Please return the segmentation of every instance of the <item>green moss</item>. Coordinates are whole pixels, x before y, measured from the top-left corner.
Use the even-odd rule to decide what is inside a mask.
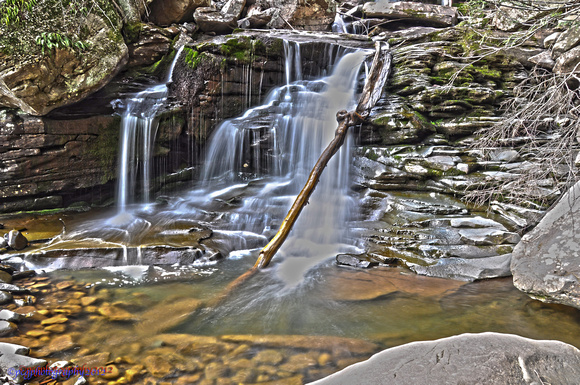
[[[183,59],[188,66],[192,69],[195,69],[203,58],[205,54],[198,51],[190,47],[184,47],[183,54],[184,59]]]
[[[249,63],[253,55],[254,49],[253,45],[253,41],[249,37],[245,36],[237,36],[228,39],[225,43],[220,46],[220,50],[223,55],[229,58],[232,58],[240,62],[245,63]]]
[[[142,27],[142,23],[130,23],[132,24],[128,24],[124,25],[123,29],[123,33],[125,37],[126,42],[129,43],[133,43],[138,41],[141,33]]]

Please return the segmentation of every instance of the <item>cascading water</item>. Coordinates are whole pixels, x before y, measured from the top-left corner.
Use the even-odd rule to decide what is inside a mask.
[[[305,183],[312,168],[325,147],[332,139],[337,126],[336,112],[353,107],[357,78],[360,68],[368,52],[359,51],[346,54],[337,63],[331,76],[313,81],[303,81],[300,66],[300,46],[286,43],[286,85],[273,91],[263,105],[249,110],[241,117],[223,122],[214,134],[207,153],[206,168],[203,174],[205,189],[193,194],[208,199],[216,199],[244,186],[244,177],[251,175],[269,175],[268,181],[251,196],[243,199],[241,207],[229,215],[227,227],[231,230],[236,230],[271,235]],[[344,238],[345,226],[352,203],[348,196],[350,152],[350,137],[341,150],[328,165],[314,194],[295,226],[291,236],[278,254],[285,259],[278,270],[282,278],[290,284],[300,279],[305,270],[345,248],[340,243]],[[209,189],[216,192],[207,194]]]
[[[126,99],[124,103],[125,111],[122,115],[118,167],[117,204],[119,212],[124,212],[128,204],[134,200],[139,189],[142,197],[141,201],[150,202],[151,163],[157,127],[156,117],[159,111],[166,103],[168,91],[167,85],[172,81],[173,70],[182,49],[181,47],[176,54],[165,81],[155,85]],[[138,174],[141,174],[140,189],[138,185]]]

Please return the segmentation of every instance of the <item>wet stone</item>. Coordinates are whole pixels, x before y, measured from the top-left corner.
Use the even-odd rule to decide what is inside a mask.
[[[0,336],[6,336],[11,334],[17,330],[17,326],[13,323],[8,321],[2,320],[0,320]]]
[[[0,320],[2,320],[14,322],[18,322],[22,317],[21,315],[15,312],[6,309],[2,309],[1,311],[0,309]]]
[[[103,306],[98,309],[98,312],[110,321],[135,321],[136,319],[132,314],[122,309],[115,306]]]
[[[95,303],[98,299],[97,297],[91,296],[86,296],[88,297],[84,297],[80,298],[81,305],[85,307],[89,306]]]
[[[66,326],[63,324],[53,324],[55,325],[46,326],[44,330],[48,331],[48,332],[60,334],[66,331]]]
[[[49,325],[66,323],[68,320],[69,319],[65,316],[61,314],[60,314],[53,317],[41,321],[41,325]]]
[[[5,271],[1,270],[0,271],[0,282],[8,283],[9,284],[12,282],[13,278],[11,274]]]
[[[26,333],[26,335],[31,337],[36,338],[48,335],[50,334],[48,331],[44,330],[34,329],[36,330],[31,330]]]
[[[0,305],[2,305],[11,302],[13,298],[11,294],[7,292],[3,291],[0,291]]]
[[[105,375],[100,376],[107,380],[113,380],[118,378],[121,376],[121,372],[117,366],[115,365],[109,365],[105,367],[106,371]]]
[[[171,364],[164,358],[159,356],[149,356],[145,358],[143,362],[148,372],[154,376],[159,378],[163,377],[171,372],[173,368]]]
[[[61,281],[63,282],[59,282],[55,285],[58,290],[64,290],[69,288],[73,286],[76,283],[73,281]]]
[[[251,360],[259,364],[264,364],[277,365],[284,360],[284,356],[280,352],[276,350],[268,349],[269,350],[264,350],[260,352]]]
[[[68,350],[73,348],[77,345],[73,341],[71,335],[63,335],[54,338],[47,347],[48,351],[52,353],[56,352],[60,352]]]

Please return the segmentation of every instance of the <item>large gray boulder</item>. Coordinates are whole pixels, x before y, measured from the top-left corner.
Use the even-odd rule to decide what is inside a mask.
[[[392,385],[477,384],[577,384],[580,377],[580,349],[559,341],[537,341],[510,334],[488,333],[467,334],[431,341],[415,342],[389,349],[376,354],[368,360],[350,366],[334,374],[313,383],[317,385],[386,384]]]
[[[412,2],[391,2],[387,0],[380,0],[376,2],[368,2],[364,4],[363,13],[368,17],[376,17],[416,22],[423,25],[444,26],[451,26],[457,23],[457,9],[450,7],[437,5]]]
[[[555,207],[551,209],[535,228],[529,233],[524,236],[513,252],[511,266],[515,286],[535,298],[548,302],[555,302],[580,308],[580,285],[579,281],[580,273],[580,231],[576,227],[578,215],[580,211],[580,181],[566,193]]]
[[[29,352],[28,348],[24,346],[0,342],[0,373],[9,377],[12,382],[21,383],[30,378],[29,372],[38,367],[44,367],[47,363],[47,361],[42,359],[38,359],[26,356]],[[29,373],[25,370],[28,369]]]

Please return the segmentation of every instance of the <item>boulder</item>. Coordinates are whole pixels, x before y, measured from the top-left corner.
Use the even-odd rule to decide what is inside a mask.
[[[167,26],[176,23],[181,23],[193,20],[194,11],[198,8],[203,7],[209,7],[211,3],[210,0],[153,0],[149,5],[149,20],[154,23],[161,26]]]
[[[540,67],[545,68],[549,70],[553,69],[556,63],[555,62],[548,51],[544,51],[541,53],[536,55],[529,58],[528,60],[532,63],[536,64]]]
[[[580,232],[576,231],[575,226],[580,208],[580,182],[572,187],[562,198],[557,205],[552,208],[534,229],[523,237],[521,241],[514,249],[511,264],[511,270],[514,277],[514,284],[518,289],[527,293],[534,298],[549,302],[554,302],[576,307],[580,309],[580,265],[578,261],[580,257]]]
[[[243,28],[251,28],[255,29],[262,28],[266,27],[269,22],[270,24],[272,17],[275,13],[275,9],[271,8],[264,10],[258,7],[252,7],[248,10],[247,17],[238,20],[238,27]]]
[[[237,25],[237,18],[232,15],[225,15],[212,7],[203,7],[195,9],[194,18],[200,30],[204,32],[214,32],[220,34],[230,33]]]
[[[580,73],[580,65],[579,67],[580,59],[580,47],[575,47],[559,56],[556,60],[556,63],[553,69],[553,72],[558,74],[574,72],[575,73]]]
[[[335,2],[331,0],[312,0],[308,1],[298,0],[265,0],[263,8],[272,8],[277,11],[268,26],[274,28],[287,29],[291,26],[296,29],[316,31],[326,31],[330,30],[335,17]]]
[[[28,347],[13,344],[0,342],[0,372],[8,375],[11,380],[17,383],[22,383],[25,379],[18,369],[23,368],[29,368],[32,370],[37,367],[42,367],[46,365],[48,361],[25,356],[29,351]]]
[[[549,11],[545,11],[538,8],[529,7],[528,9],[519,6],[509,2],[504,2],[497,10],[494,14],[494,17],[492,21],[493,26],[502,31],[513,32],[539,19],[549,13]]]
[[[561,54],[577,46],[580,42],[580,24],[573,24],[569,29],[559,34],[552,48],[552,57],[557,57],[557,55]]]
[[[67,13],[63,19],[63,13],[52,11],[61,4],[51,0],[39,3],[35,8],[35,17],[28,20],[25,28],[14,25],[0,24],[0,45],[11,47],[0,54],[0,106],[19,108],[31,115],[44,115],[56,108],[73,103],[100,89],[106,84],[126,65],[128,52],[121,33],[123,21],[116,9],[111,3],[99,0],[100,5],[93,7],[88,15],[83,18],[81,32],[77,34],[71,25],[78,25],[82,21],[66,19],[73,17]],[[56,26],[47,33],[46,25]],[[61,24],[70,26],[60,28]],[[19,36],[16,41],[13,36]]]
[[[166,30],[147,24],[141,24],[139,30],[139,37],[135,42],[128,45],[129,55],[129,59],[128,66],[144,66],[153,64],[164,56],[170,49],[173,36]]]
[[[432,341],[414,342],[382,351],[374,355],[368,360],[355,364],[327,377],[312,383],[317,385],[366,384],[413,384],[417,385],[448,384],[566,384],[575,383],[580,376],[580,350],[568,344],[558,341],[537,341],[514,335],[487,332],[479,334],[464,334]]]
[[[378,17],[390,19],[398,19],[415,23],[427,26],[440,26],[442,27],[451,26],[457,23],[457,11],[455,8],[431,4],[427,4],[412,2],[391,2],[387,0],[381,0],[376,2],[368,2],[364,4],[363,11],[366,17]]]

